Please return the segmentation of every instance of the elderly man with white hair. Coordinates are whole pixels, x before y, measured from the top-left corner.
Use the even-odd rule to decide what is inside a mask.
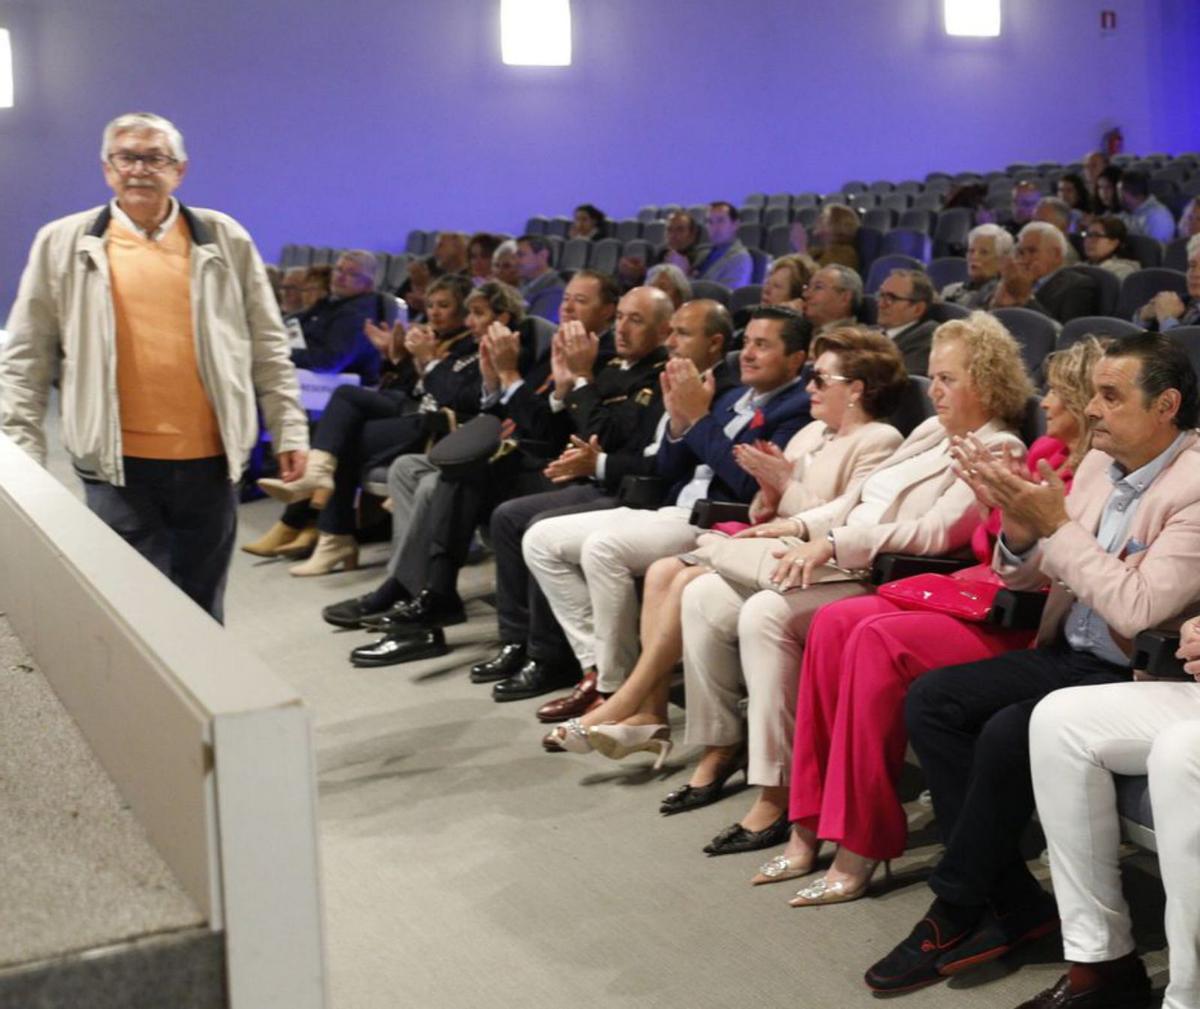
[[[1012,251],[1014,240],[1007,230],[994,223],[985,223],[975,227],[968,233],[967,264],[967,280],[946,285],[941,292],[942,300],[973,310],[985,307],[995,293],[1000,281],[1000,275],[1003,264]]]
[[[104,179],[115,195],[109,203],[50,222],[36,236],[7,326],[10,336],[0,358],[0,428],[40,463],[46,460],[44,420],[54,373],[61,372],[62,439],[84,484],[88,506],[213,617],[222,620],[224,589],[236,531],[236,485],[258,436],[257,406],[261,405],[285,479],[299,479],[307,465],[308,431],[282,318],[259,255],[248,233],[233,219],[216,211],[186,207],[173,196],[189,164],[181,133],[170,121],[149,113],[130,113],[112,120],[104,130],[100,154]]]
[[[1090,277],[1064,268],[1067,256],[1068,242],[1061,230],[1048,222],[1034,221],[1021,228],[1012,257],[1001,270],[1001,283],[987,308],[1015,306],[1031,308],[1064,323],[1078,317],[1096,314],[1097,292],[1095,283]]]

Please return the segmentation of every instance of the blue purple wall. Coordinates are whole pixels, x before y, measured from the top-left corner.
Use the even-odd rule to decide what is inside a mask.
[[[248,224],[268,259],[287,241],[397,250],[410,227],[518,230],[529,213],[563,213],[584,198],[621,217],[644,203],[741,197],[752,190],[833,189],[849,178],[904,178],[935,169],[990,169],[1013,160],[1076,159],[1112,124],[1122,125],[1130,151],[1200,149],[1200,77],[1188,63],[1200,39],[1200,5],[1193,0],[1004,0],[1005,28],[1000,40],[949,40],[940,31],[940,0],[736,3],[729,0],[574,0],[575,66],[561,69],[508,68],[498,62],[498,0],[364,0],[339,5],[320,0],[0,0],[0,24],[11,29],[17,64],[17,108],[0,111],[0,313],[10,303],[30,239],[40,222],[100,201],[105,194],[96,162],[100,127],[112,114],[147,107],[175,119],[187,135],[193,165],[181,195],[192,203],[223,208]],[[1117,11],[1118,31],[1100,32],[1099,9]]]

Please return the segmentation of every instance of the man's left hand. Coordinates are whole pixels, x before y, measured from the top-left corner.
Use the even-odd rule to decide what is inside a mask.
[[[1037,464],[1041,483],[1032,483],[1013,474],[998,463],[989,468],[986,474],[981,473],[989,488],[991,496],[1002,510],[1006,521],[1010,519],[1040,539],[1048,537],[1070,521],[1066,508],[1066,489],[1064,483],[1047,461],[1043,459]]]
[[[579,478],[595,476],[597,469],[597,463],[602,451],[598,438],[595,434],[586,442],[575,436],[571,436],[571,444],[560,456],[545,468],[544,473],[553,483],[565,483]]]
[[[672,434],[678,436],[710,412],[712,402],[715,395],[715,382],[710,371],[701,376],[693,362],[685,358],[672,358],[667,363],[664,372],[667,380],[664,386],[665,405],[670,415]]]
[[[306,450],[287,450],[279,453],[277,457],[281,479],[286,483],[293,482],[302,478],[305,472],[308,454]]]

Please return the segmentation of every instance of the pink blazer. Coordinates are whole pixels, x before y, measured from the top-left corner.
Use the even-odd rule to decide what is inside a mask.
[[[1146,490],[1133,517],[1126,546],[1114,555],[1103,550],[1095,539],[1103,507],[1113,489],[1108,470],[1113,458],[1095,449],[1081,462],[1065,506],[1071,521],[1040,542],[1021,565],[1007,565],[997,549],[993,561],[995,569],[1013,589],[1035,589],[1050,583],[1050,592],[1035,641],[1037,645],[1052,643],[1076,598],[1095,609],[1107,623],[1114,641],[1129,654],[1132,639],[1141,630],[1162,624],[1200,603],[1200,434],[1188,432],[1183,450]]]

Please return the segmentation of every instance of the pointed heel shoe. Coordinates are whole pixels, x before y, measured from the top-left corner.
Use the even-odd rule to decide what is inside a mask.
[[[788,881],[805,876],[812,872],[816,861],[816,853],[809,857],[793,856],[782,854],[776,855],[760,866],[757,873],[751,880],[751,885],[756,886]]]
[[[864,897],[869,891],[875,874],[880,864],[884,866],[886,879],[891,880],[890,860],[880,863],[876,861],[867,875],[858,885],[851,888],[847,886],[844,880],[830,881],[828,876],[822,876],[810,885],[799,890],[788,904],[793,907],[803,907],[850,902]]]
[[[673,746],[670,736],[670,726],[661,724],[643,725],[605,724],[587,728],[587,734],[591,747],[610,759],[619,760],[635,752],[650,751],[658,754],[652,769],[657,771],[661,768]]]
[[[748,759],[744,746],[732,757],[730,761],[710,783],[699,786],[687,784],[667,795],[661,802],[659,812],[664,815],[669,815],[703,807],[715,802],[722,798],[725,785],[732,776],[741,771],[744,777],[748,772]]]
[[[298,577],[318,576],[330,573],[341,567],[346,571],[352,571],[357,568],[358,558],[358,546],[354,536],[350,534],[328,534],[322,533],[312,555],[308,560],[289,569],[289,574]]]
[[[272,498],[290,504],[309,499],[313,508],[320,509],[327,503],[334,489],[334,474],[337,463],[336,457],[327,452],[313,449],[309,454],[304,475],[297,480],[289,482],[274,478],[262,478],[257,481],[258,487]]]

